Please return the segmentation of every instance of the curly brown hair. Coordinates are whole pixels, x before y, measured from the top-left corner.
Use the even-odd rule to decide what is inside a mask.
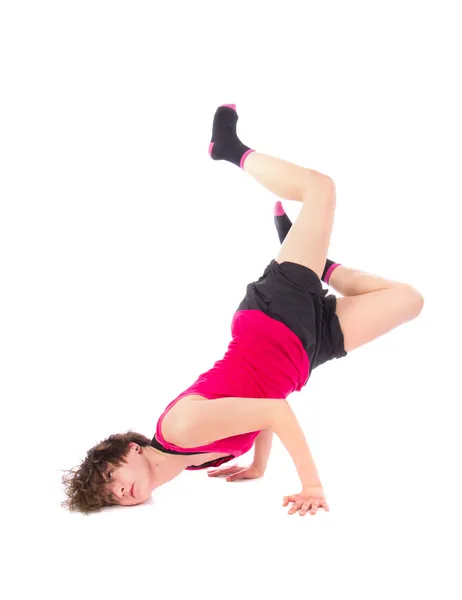
[[[130,443],[134,442],[144,447],[150,445],[150,439],[143,435],[129,430],[125,433],[112,435],[100,442],[88,451],[86,457],[79,466],[66,471],[62,478],[67,499],[61,503],[62,507],[74,511],[80,511],[86,514],[99,510],[105,506],[117,504],[116,500],[107,488],[107,474],[109,467],[116,468],[126,463]]]

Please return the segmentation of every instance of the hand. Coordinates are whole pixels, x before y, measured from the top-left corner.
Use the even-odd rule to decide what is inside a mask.
[[[219,469],[211,470],[207,471],[209,476],[221,476],[228,475],[227,481],[234,481],[244,479],[253,479],[258,478],[263,476],[263,472],[259,471],[256,466],[253,464],[247,467],[244,467],[237,465],[230,466]]]
[[[288,496],[285,496],[283,502],[283,506],[287,506],[289,502],[293,502],[292,508],[289,510],[288,514],[292,514],[300,509],[299,516],[304,516],[307,511],[311,506],[310,514],[316,514],[318,508],[322,507],[324,510],[329,511],[329,510],[323,490],[322,486],[313,486],[315,487],[304,488],[301,493]]]

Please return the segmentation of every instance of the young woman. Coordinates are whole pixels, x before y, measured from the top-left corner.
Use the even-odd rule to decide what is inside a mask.
[[[301,202],[302,208],[293,226],[278,201],[275,208],[275,222],[282,246],[276,258],[270,262],[259,279],[247,285],[246,294],[233,316],[231,327],[232,339],[224,356],[167,406],[158,421],[152,440],[136,432],[113,435],[91,449],[81,465],[63,477],[68,498],[62,505],[88,512],[109,504],[136,505],[148,499],[154,489],[176,477],[183,471],[218,466],[244,454],[255,446],[253,463],[246,467],[236,465],[208,472],[211,476],[228,474],[228,480],[261,477],[266,468],[274,432],[279,437],[294,461],[300,479],[301,491],[284,497],[283,506],[291,505],[289,514],[315,514],[320,507],[329,510],[318,473],[302,430],[286,399],[289,394],[305,387],[314,368],[330,360],[341,357],[417,316],[423,308],[423,296],[409,284],[385,279],[341,265],[326,258],[331,237],[336,203],[335,183],[327,175],[254,151],[239,140],[236,131],[238,117],[235,105],[221,105],[215,113],[209,153],[212,159],[229,161],[254,178],[266,188],[283,199]],[[321,280],[330,285],[344,297],[338,298],[322,288]]]

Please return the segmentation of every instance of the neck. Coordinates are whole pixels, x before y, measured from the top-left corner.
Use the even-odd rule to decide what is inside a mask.
[[[173,479],[186,469],[186,467],[189,466],[191,457],[180,455],[174,455],[162,452],[150,446],[146,448],[148,461],[151,466],[151,471],[153,475],[154,489]]]

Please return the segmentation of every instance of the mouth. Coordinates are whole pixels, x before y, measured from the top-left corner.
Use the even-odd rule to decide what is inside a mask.
[[[131,489],[130,492],[132,497],[135,498],[134,489],[134,484],[133,484]]]

